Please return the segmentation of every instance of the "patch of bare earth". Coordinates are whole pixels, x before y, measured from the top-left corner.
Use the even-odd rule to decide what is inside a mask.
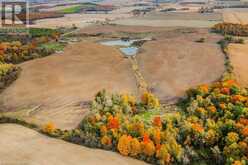
[[[22,72],[18,79],[0,95],[1,109],[5,111],[22,111],[26,114],[21,114],[22,118],[37,124],[43,124],[52,121],[60,128],[75,128],[81,120],[87,111],[79,106],[82,101],[89,101],[93,99],[95,94],[100,90],[105,89],[110,92],[126,92],[136,94],[136,85],[135,78],[132,72],[131,65],[127,59],[123,58],[122,54],[116,48],[104,46],[95,43],[85,42],[80,42],[66,47],[64,53],[51,56],[26,62],[20,65]]]
[[[248,58],[248,54],[247,56],[248,49],[248,45],[247,43],[245,44],[230,44],[228,48],[228,52],[230,57],[231,62],[234,68],[234,72],[237,79],[239,83],[243,86],[247,87],[248,85],[248,62],[247,64]]]
[[[0,146],[1,146],[0,151],[1,158],[0,163],[5,165],[10,164],[28,164],[32,165],[36,164],[53,165],[117,165],[146,165],[146,163],[131,158],[125,157],[113,152],[87,148],[85,147],[73,144],[60,140],[44,136],[32,130],[18,125],[8,124],[0,124],[0,137],[1,135]]]
[[[188,31],[186,30],[177,30],[160,34],[156,38],[157,40],[145,43],[137,57],[138,64],[143,75],[152,90],[162,101],[167,100],[171,100],[183,96],[185,91],[190,88],[200,84],[212,82],[220,78],[224,71],[224,56],[217,42],[220,40],[221,36],[213,34],[210,34],[206,29]],[[195,42],[201,38],[205,38],[205,42],[201,43]]]

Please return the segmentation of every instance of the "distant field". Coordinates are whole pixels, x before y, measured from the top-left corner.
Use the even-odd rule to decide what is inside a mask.
[[[92,7],[96,6],[96,4],[90,3],[84,3],[80,4],[76,4],[63,6],[57,6],[50,8],[45,9],[41,9],[41,11],[46,12],[56,12],[64,14],[68,14],[79,13],[83,8]]]
[[[163,19],[168,20],[193,20],[210,21],[221,21],[222,19],[222,14],[220,13],[207,13],[189,12],[169,12],[165,13],[159,12],[154,13],[156,12],[152,13],[151,13],[144,16],[139,17],[140,19],[153,20],[159,20]]]
[[[164,27],[195,27],[200,28],[211,27],[215,24],[221,22],[222,22],[222,18],[221,14],[217,13],[207,14],[203,14],[191,12],[183,13],[172,12],[170,13],[151,13],[144,16],[137,17],[128,19],[114,21],[113,23],[119,24],[122,25],[143,26]]]
[[[203,28],[207,28],[211,27],[216,24],[220,22],[221,21],[210,21],[192,20],[147,20],[131,19],[127,19],[125,20],[118,20],[113,22],[113,23],[121,25],[136,26],[143,26],[160,27],[190,27]]]
[[[105,21],[106,19],[110,20],[123,19],[130,17],[130,14],[82,14],[78,13],[76,14],[67,14],[63,17],[59,18],[45,19],[35,21],[35,24],[31,26],[34,27],[43,27],[47,28],[66,27],[71,27],[73,24],[77,26],[78,27],[84,27],[89,25],[98,21]]]
[[[87,3],[85,4],[79,5],[71,7],[69,7],[59,11],[60,12],[64,14],[69,14],[78,13],[84,8],[91,7],[95,7],[96,5],[95,4]]]
[[[77,6],[66,8],[60,11],[61,13],[68,14],[77,13],[81,11],[82,7],[83,6],[79,5]]]

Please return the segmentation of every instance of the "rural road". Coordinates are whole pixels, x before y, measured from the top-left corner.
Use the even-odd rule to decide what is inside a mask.
[[[7,165],[21,165],[19,164],[28,165],[118,165],[147,165],[146,163],[130,158],[122,156],[116,153],[96,149],[92,149],[77,145],[53,138],[47,137],[33,130],[26,128],[22,126],[11,124],[0,124],[0,138],[1,136],[0,145],[0,164]]]

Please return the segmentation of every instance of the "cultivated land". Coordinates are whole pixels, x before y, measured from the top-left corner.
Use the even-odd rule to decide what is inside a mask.
[[[104,46],[94,42],[96,40],[111,39],[111,37],[131,36],[152,37],[156,40],[145,43],[137,57],[138,66],[150,89],[163,101],[176,99],[184,96],[184,92],[189,88],[204,83],[209,83],[220,78],[224,70],[224,57],[217,43],[222,37],[214,34],[209,34],[207,29],[175,28],[170,28],[146,27],[140,26],[133,28],[130,26],[97,25],[97,26],[83,29],[79,32],[79,36],[84,34],[91,35],[102,33],[103,39],[101,36],[84,38],[84,41],[74,44],[68,46],[63,53],[40,59],[34,60],[21,64],[22,72],[17,81],[15,82],[1,94],[2,109],[12,112],[16,111],[13,115],[37,124],[42,125],[50,121],[54,122],[58,128],[75,128],[88,111],[86,107],[79,106],[80,104],[90,101],[98,91],[105,89],[110,92],[127,93],[138,95],[138,88],[134,73],[132,70],[131,62],[121,54],[117,48]],[[196,41],[203,37],[206,41],[203,43],[197,43]]]
[[[59,18],[52,18],[39,20],[35,21],[35,24],[30,26],[33,27],[51,28],[64,27],[71,27],[74,25],[80,28],[85,27],[89,25],[93,24],[97,22],[103,22],[109,20],[122,19],[127,18],[131,16],[130,14],[82,14],[78,13],[80,14],[67,14],[63,17]]]
[[[225,58],[217,42],[221,40],[222,36],[209,32],[208,28],[217,23],[222,21],[222,11],[216,13],[202,14],[191,11],[167,13],[159,13],[153,12],[143,16],[131,17],[130,11],[137,7],[125,7],[114,11],[110,14],[69,14],[62,18],[38,20],[34,26],[55,28],[59,26],[70,27],[74,24],[81,29],[75,32],[75,37],[82,38],[80,42],[67,45],[64,51],[45,58],[28,61],[18,65],[23,69],[20,77],[11,85],[0,94],[0,112],[6,116],[17,117],[31,123],[43,126],[49,122],[53,122],[58,129],[70,129],[77,128],[79,123],[89,112],[89,102],[99,90],[105,89],[109,92],[127,93],[139,96],[138,84],[132,64],[132,60],[123,57],[118,48],[99,45],[96,41],[118,39],[122,37],[141,38],[148,37],[154,39],[141,46],[140,51],[136,57],[137,66],[152,93],[158,97],[163,104],[174,102],[185,95],[186,90],[201,84],[209,84],[219,79],[225,71]],[[16,161],[28,164],[36,163],[45,164],[79,164],[96,165],[101,164],[140,165],[146,163],[123,157],[114,153],[86,148],[55,139],[49,138],[25,127],[9,124],[0,124],[0,131],[0,152],[1,158],[0,163],[12,164]],[[239,82],[244,86],[248,86],[248,78],[246,74],[248,72],[246,52],[248,51],[248,45],[231,44],[228,49],[230,59]],[[223,12],[223,21],[243,24],[247,22],[246,12],[240,13],[235,11],[229,12]],[[148,118],[152,119],[153,115],[148,113],[139,115],[144,120]],[[110,19],[114,25],[93,25],[97,21],[104,23],[109,22]],[[103,2],[107,4],[113,0]],[[64,9],[62,6],[59,10]]]
[[[217,43],[220,39],[220,36],[213,34],[209,34],[207,30],[201,29],[203,30],[184,29],[186,30],[174,30],[158,35],[157,40],[145,43],[142,48],[142,52],[137,56],[138,63],[145,78],[155,94],[162,100],[168,100],[182,96],[187,89],[203,83],[209,83],[218,80],[224,71],[224,57]],[[205,43],[198,43],[195,41],[199,40],[199,36],[205,38]]]
[[[16,110],[21,110],[25,114],[22,117],[38,124],[44,124],[52,120],[59,128],[75,128],[81,120],[86,111],[79,106],[81,102],[89,101],[93,99],[95,94],[100,90],[105,89],[112,92],[129,93],[136,94],[136,84],[134,76],[131,69],[131,65],[127,59],[123,58],[122,54],[117,49],[100,45],[95,43],[85,42],[80,42],[69,46],[68,46],[63,53],[50,56],[45,58],[34,60],[21,64],[22,72],[17,81],[15,82],[1,94],[0,99],[2,106],[1,110],[7,110],[11,111]],[[27,109],[29,113],[26,112]]]
[[[139,26],[145,26],[147,25],[155,27],[190,27],[203,28],[210,27],[217,23],[221,21],[222,19],[221,13],[203,14],[195,12],[182,12],[162,13],[152,12],[142,16],[134,17],[127,19],[122,19],[114,21],[112,22],[114,23],[122,25]]]
[[[81,29],[79,33],[82,34],[94,35],[95,34],[101,34],[113,36],[117,37],[119,36],[120,38],[123,34],[130,35],[131,38],[132,36],[132,34],[142,34],[144,33],[145,35],[151,33],[158,33],[162,31],[167,31],[171,28],[158,27],[142,26],[135,26],[135,29],[133,26],[121,25],[110,25],[106,24],[108,25],[95,25],[87,27]]]
[[[248,50],[248,45],[247,43],[245,44],[233,44],[229,45],[228,50],[229,56],[234,68],[234,72],[237,78],[237,79],[242,86],[247,87],[248,85],[248,74],[247,76],[248,68],[247,62],[248,60],[247,52]]]
[[[90,149],[86,147],[81,146],[69,143],[59,140],[47,137],[27,128],[21,126],[9,124],[0,124],[0,133],[1,139],[0,143],[1,147],[0,150],[1,160],[1,164],[48,164],[55,165],[53,164],[66,165],[70,164],[77,165],[83,165],[81,164],[90,165],[100,165],[104,164],[109,165],[117,165],[115,164],[124,165],[146,165],[146,163],[133,159],[126,157],[121,156],[116,153],[94,149]]]
[[[98,26],[85,28],[79,33],[90,34],[101,33],[116,36],[121,35],[136,35],[153,37],[156,40],[147,42],[141,47],[141,50],[137,57],[138,64],[143,75],[149,86],[160,99],[165,100],[169,100],[183,96],[184,92],[189,88],[204,83],[209,83],[218,79],[219,79],[224,71],[224,56],[217,42],[223,38],[219,35],[209,33],[207,29],[177,28],[167,28],[155,27],[137,26],[136,28],[132,28],[132,26],[126,26],[120,25],[116,26],[106,25],[104,26]],[[205,43],[196,43],[201,38],[205,38]]]
[[[224,22],[231,23],[246,24],[248,24],[248,12],[238,12],[232,11],[230,12],[223,12],[223,18]]]

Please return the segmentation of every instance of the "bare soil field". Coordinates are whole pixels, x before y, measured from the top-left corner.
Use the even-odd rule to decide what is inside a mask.
[[[80,33],[92,34],[97,33],[109,34],[113,35],[115,32],[117,36],[123,33],[131,34],[128,36],[132,36],[132,34],[147,33],[146,35],[152,36],[156,40],[147,42],[143,45],[140,52],[137,56],[138,63],[144,77],[148,84],[153,90],[155,94],[163,100],[168,100],[183,96],[185,91],[189,88],[204,83],[209,83],[218,79],[219,79],[224,71],[224,56],[217,42],[223,37],[212,33],[209,33],[207,29],[181,28],[137,26],[134,29],[132,26],[114,25],[106,25],[104,26],[100,26],[90,27],[82,29]],[[198,43],[194,41],[201,39],[199,38],[205,38],[205,43]]]
[[[131,158],[125,157],[113,152],[87,148],[86,147],[73,144],[60,140],[48,137],[40,134],[32,130],[18,125],[8,124],[0,124],[0,134],[1,138],[0,145],[1,145],[0,152],[1,158],[0,163],[4,165],[11,164],[15,165],[20,164],[27,164],[34,165],[38,164],[49,165],[70,165],[68,164],[75,165],[117,165],[115,164],[124,165],[147,165],[146,163]]]
[[[242,11],[242,9],[238,10],[232,9],[234,10],[228,9],[230,10],[224,10],[223,13],[223,18],[224,22],[231,23],[246,24],[248,24],[248,11],[247,9],[243,9]]]
[[[136,3],[138,3],[141,1],[137,0],[102,0],[104,1],[100,2],[100,4],[105,5],[110,5],[123,6],[128,5],[126,6],[132,5]]]
[[[145,43],[137,57],[141,72],[155,94],[162,100],[170,100],[184,95],[185,90],[191,87],[205,83],[209,83],[220,78],[224,71],[224,56],[216,41],[220,40],[221,36],[213,34],[209,34],[205,28],[201,30],[193,30],[192,32],[183,30],[176,30],[158,35],[156,38],[157,40]],[[196,43],[195,41],[202,37],[206,39],[204,43]]]
[[[160,5],[160,9],[164,10],[162,9],[174,8],[178,11],[183,12],[198,12],[202,5],[196,4],[188,4],[172,3],[161,3]]]
[[[123,33],[152,33],[164,31],[168,31],[169,28],[159,27],[140,26],[135,26],[135,29],[133,26],[119,25],[93,25],[81,29],[79,33],[82,34],[90,34],[90,35],[102,33],[102,34],[106,34]]]
[[[113,13],[115,14],[67,14],[63,17],[59,18],[41,19],[41,20],[34,21],[34,25],[29,25],[32,27],[47,28],[66,27],[72,27],[72,25],[74,25],[80,28],[82,28],[95,23],[98,22],[103,22],[109,20],[123,19],[131,17],[131,15],[129,14],[119,14]]]
[[[92,100],[98,90],[105,89],[110,92],[131,93],[137,96],[137,83],[129,60],[123,56],[117,48],[105,46],[88,41],[91,38],[85,38],[84,41],[67,46],[64,53],[51,56],[23,63],[20,66],[23,70],[20,77],[0,95],[1,109],[10,114],[18,116],[28,121],[38,124],[44,124],[50,121],[54,122],[57,127],[65,129],[75,128],[87,112],[87,108],[82,108],[79,103]],[[219,35],[209,33],[207,29],[179,28],[146,27],[140,26],[136,28],[126,26],[112,25],[99,26],[82,29],[79,33],[95,34],[99,32],[109,35],[111,39],[113,33],[120,36],[124,32],[131,35],[134,33],[140,34],[141,33],[148,34],[156,40],[146,42],[141,48],[137,58],[138,64],[143,75],[148,85],[159,98],[163,100],[167,100],[183,96],[186,89],[204,83],[208,83],[217,80],[221,76],[224,71],[224,57],[217,43],[222,37]],[[205,38],[205,43],[196,43],[201,38]],[[99,37],[98,40],[103,38]]]
[[[206,13],[190,12],[184,13],[186,12],[169,12],[165,13],[161,12],[153,12],[141,17],[139,17],[143,19],[158,20],[164,19],[165,20],[203,20],[207,21],[211,20],[216,21],[220,21],[222,20],[222,16],[221,13]]]
[[[100,90],[105,89],[110,92],[131,93],[136,94],[136,85],[135,78],[131,69],[131,65],[127,59],[123,58],[122,54],[116,48],[104,46],[98,44],[87,42],[80,42],[66,47],[64,53],[26,62],[20,65],[22,72],[19,78],[8,88],[0,95],[1,109],[6,111],[19,110],[28,114],[21,117],[38,124],[44,124],[50,121],[54,122],[59,128],[75,128],[82,118],[86,111],[79,107],[80,102],[85,101],[89,101],[93,99],[95,94]]]
[[[148,26],[148,25],[152,27],[191,27],[202,28],[211,27],[215,24],[221,22],[222,20],[221,14],[217,13],[207,14],[203,14],[195,12],[179,12],[163,13],[153,12],[143,16],[135,17],[113,21],[111,22],[119,25],[140,26]]]
[[[247,53],[248,51],[248,45],[247,43],[245,44],[230,44],[228,48],[228,52],[229,52],[231,62],[234,68],[234,72],[236,76],[238,81],[242,86],[247,87],[248,83],[248,74],[247,76],[248,70],[248,63],[247,65],[248,57]]]
[[[149,25],[153,27],[187,27],[204,28],[211,27],[216,24],[220,22],[216,21],[210,21],[192,20],[151,20],[133,19],[125,19],[123,20],[118,20],[113,22],[113,23],[121,25],[136,26],[142,26]]]

